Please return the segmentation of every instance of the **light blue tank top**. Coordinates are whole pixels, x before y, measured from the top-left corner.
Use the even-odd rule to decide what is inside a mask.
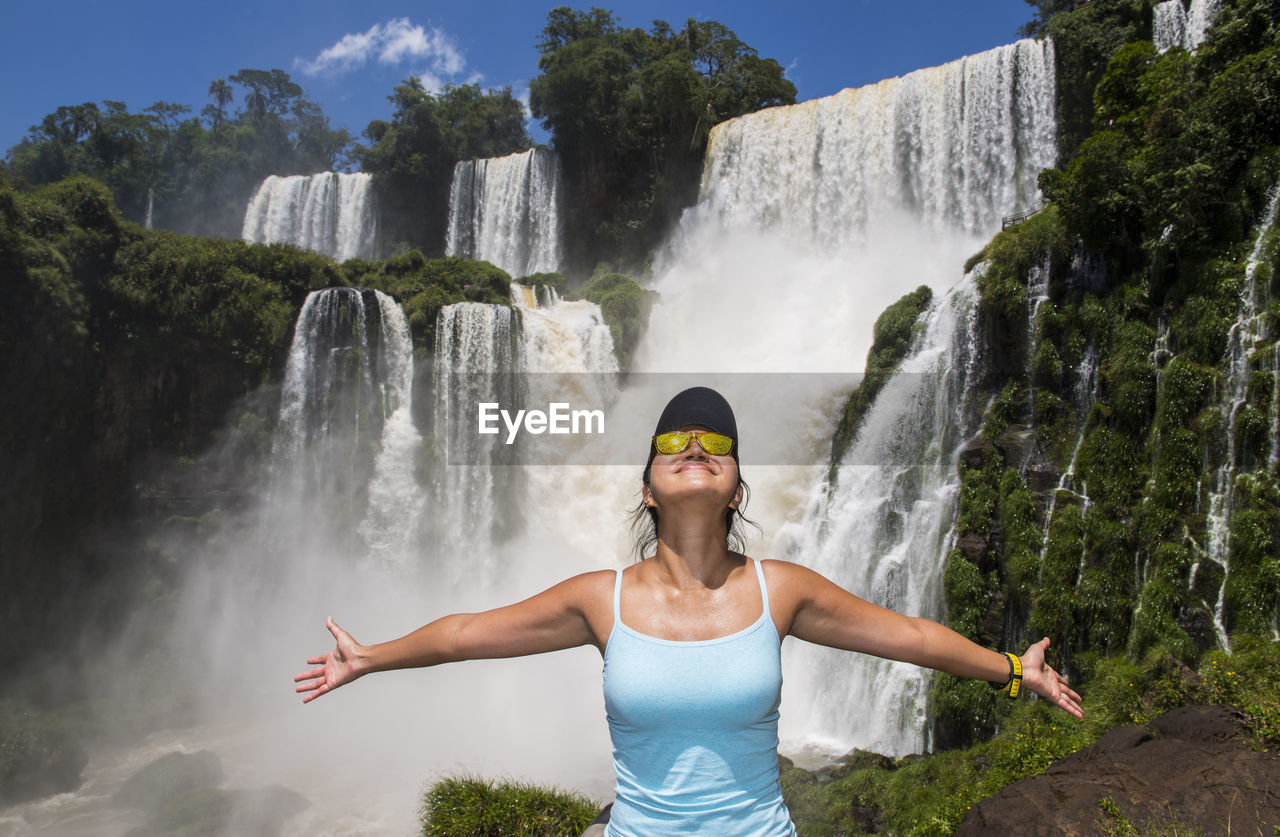
[[[617,778],[616,797],[606,834],[610,837],[662,837],[666,835],[714,835],[718,837],[792,837],[796,833],[780,794],[777,754],[777,728],[782,678],[779,636],[770,614],[768,595],[761,565],[753,559],[764,607],[758,621],[735,634],[704,641],[672,641],[641,634],[625,625],[620,618],[622,572],[618,570],[614,592],[614,622],[604,655],[604,695]]]

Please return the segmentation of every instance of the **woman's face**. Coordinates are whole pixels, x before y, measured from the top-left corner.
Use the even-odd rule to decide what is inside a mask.
[[[687,503],[703,506],[719,514],[730,508],[735,508],[741,501],[742,495],[737,462],[731,455],[715,456],[707,453],[695,437],[683,451],[670,455],[659,454],[654,457],[650,470],[650,483],[642,489],[645,504],[661,512],[665,508]],[[699,425],[689,425],[678,428],[687,431],[704,431],[708,429]]]

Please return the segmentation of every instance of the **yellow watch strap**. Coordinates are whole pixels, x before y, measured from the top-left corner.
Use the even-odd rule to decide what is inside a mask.
[[[1022,674],[1022,665],[1019,657],[1011,652],[1003,652],[1009,660],[1011,668],[1011,675],[1009,681],[1003,689],[1011,699],[1016,699],[1019,695],[1021,690]]]

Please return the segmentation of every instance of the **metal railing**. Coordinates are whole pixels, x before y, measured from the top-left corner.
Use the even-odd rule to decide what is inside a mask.
[[[1046,206],[1043,203],[1032,208],[1016,214],[1002,217],[1002,231],[1008,228],[1024,221],[1041,211]]]

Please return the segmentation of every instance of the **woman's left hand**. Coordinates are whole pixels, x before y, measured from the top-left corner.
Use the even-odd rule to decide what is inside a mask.
[[[1083,717],[1080,695],[1068,687],[1068,680],[1057,672],[1045,662],[1045,651],[1051,643],[1047,637],[1032,645],[1021,657],[1022,671],[1022,687],[1034,692],[1046,701],[1079,719]]]

